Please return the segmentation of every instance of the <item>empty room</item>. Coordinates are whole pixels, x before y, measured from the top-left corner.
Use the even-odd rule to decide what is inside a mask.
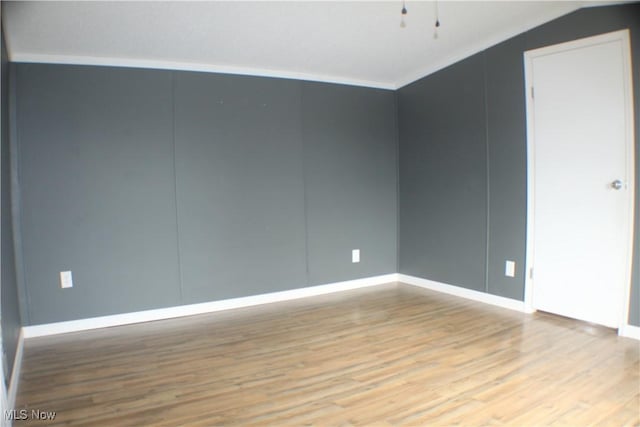
[[[575,1],[1,1],[1,342],[1,426],[224,426],[228,425],[405,426],[640,426],[640,54],[640,3]]]

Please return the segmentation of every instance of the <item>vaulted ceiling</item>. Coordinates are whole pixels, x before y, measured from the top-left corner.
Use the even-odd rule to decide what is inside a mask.
[[[109,65],[210,71],[316,80],[395,89],[512,36],[594,2],[520,1],[438,1],[408,1],[404,28],[400,26],[402,1],[393,1],[188,1],[96,2],[92,1],[38,2],[4,2],[2,18],[11,61]],[[441,24],[434,38],[436,10]]]

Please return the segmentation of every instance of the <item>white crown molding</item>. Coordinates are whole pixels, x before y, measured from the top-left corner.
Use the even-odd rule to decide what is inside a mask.
[[[235,66],[229,66],[209,64],[126,58],[110,57],[98,57],[48,54],[26,53],[12,53],[9,58],[11,62],[22,63],[35,63],[94,66],[101,66],[131,68],[136,68],[217,73],[257,77],[278,78],[356,86],[391,90],[395,90],[396,86],[392,83],[347,78],[318,74]]]

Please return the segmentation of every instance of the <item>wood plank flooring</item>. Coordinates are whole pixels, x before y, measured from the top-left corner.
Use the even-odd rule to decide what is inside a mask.
[[[360,290],[198,316],[26,340],[17,409],[56,411],[54,421],[24,420],[14,425],[128,426],[299,425],[388,425],[635,426],[640,424],[640,342],[616,336],[615,331],[544,313],[527,315],[400,284],[390,284]]]

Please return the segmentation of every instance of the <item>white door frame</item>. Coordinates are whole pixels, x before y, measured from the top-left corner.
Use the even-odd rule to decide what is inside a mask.
[[[527,137],[527,218],[525,272],[525,288],[524,303],[526,312],[534,312],[533,301],[533,292],[535,273],[531,274],[534,263],[533,255],[534,251],[534,174],[535,170],[534,157],[535,148],[533,90],[533,59],[538,57],[573,49],[585,47],[620,40],[624,63],[625,107],[625,115],[626,163],[627,173],[625,185],[629,193],[628,212],[628,220],[630,232],[626,250],[627,258],[623,296],[623,308],[619,321],[618,331],[620,334],[628,322],[631,284],[634,226],[635,178],[635,170],[634,166],[635,152],[632,73],[630,39],[629,29],[613,32],[527,51],[524,54]]]

